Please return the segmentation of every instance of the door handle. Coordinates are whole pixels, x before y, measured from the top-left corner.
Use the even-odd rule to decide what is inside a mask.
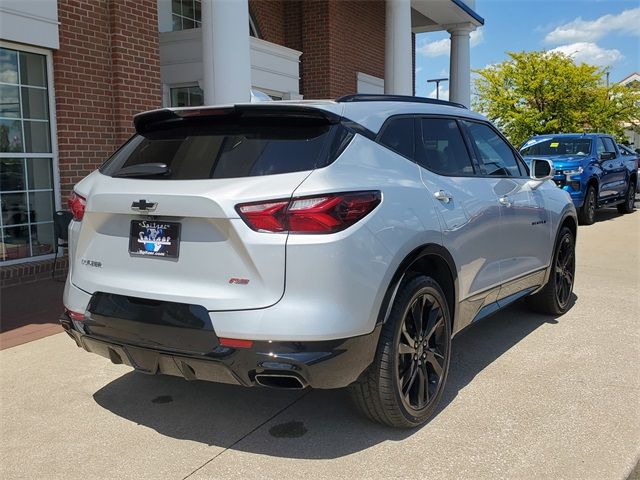
[[[511,207],[512,204],[508,196],[506,195],[499,197],[499,203],[504,206],[507,207]]]
[[[438,200],[444,203],[448,203],[452,200],[453,196],[450,193],[443,190],[440,190],[434,193],[434,197]]]

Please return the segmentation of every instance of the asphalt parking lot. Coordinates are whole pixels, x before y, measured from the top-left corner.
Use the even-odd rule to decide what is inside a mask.
[[[468,329],[456,337],[449,383],[437,415],[425,427],[410,431],[397,431],[372,424],[356,415],[344,391],[291,392],[244,388],[139,374],[78,349],[65,334],[58,334],[0,351],[0,478],[158,478],[175,479],[236,478],[519,478],[624,479],[630,476],[640,457],[640,211],[624,217],[609,209],[598,213],[598,223],[579,229],[574,307],[559,319],[530,313],[518,304]]]

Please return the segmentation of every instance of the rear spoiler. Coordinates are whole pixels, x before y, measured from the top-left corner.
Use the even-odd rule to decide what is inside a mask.
[[[132,119],[137,133],[148,132],[153,125],[162,122],[180,122],[188,119],[203,118],[219,119],[225,117],[230,120],[238,120],[243,118],[260,117],[280,117],[285,116],[320,120],[334,125],[341,121],[341,117],[334,113],[323,109],[301,105],[243,104],[215,107],[193,107],[180,109],[172,108],[164,108],[136,114]]]

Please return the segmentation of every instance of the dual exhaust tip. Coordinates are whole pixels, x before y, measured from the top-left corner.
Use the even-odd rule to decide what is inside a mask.
[[[289,389],[293,390],[306,388],[307,384],[297,376],[289,374],[271,373],[262,373],[260,374],[256,374],[255,381],[258,385],[271,388],[284,389]]]

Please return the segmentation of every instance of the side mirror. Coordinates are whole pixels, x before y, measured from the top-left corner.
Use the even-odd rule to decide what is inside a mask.
[[[604,152],[600,154],[599,159],[603,161],[615,159],[617,157],[616,156],[615,152]]]
[[[555,174],[555,170],[552,162],[546,159],[531,159],[531,165],[530,178],[537,181],[542,182],[553,178]]]

